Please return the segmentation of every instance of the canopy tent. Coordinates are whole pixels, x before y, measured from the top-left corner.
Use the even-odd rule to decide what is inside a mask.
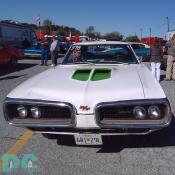
[[[41,33],[39,34],[37,34],[37,39],[41,39],[40,40],[44,39],[45,35],[46,34]]]

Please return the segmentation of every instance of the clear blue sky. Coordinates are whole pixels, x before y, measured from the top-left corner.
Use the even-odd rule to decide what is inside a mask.
[[[19,22],[35,23],[35,18],[39,13],[41,17],[41,23],[45,18],[50,18],[55,24],[67,26],[74,27],[78,29],[82,32],[90,25],[94,26],[95,30],[103,34],[114,31],[118,31],[124,35],[133,35],[136,33],[140,38],[140,29],[143,28],[143,36],[149,36],[149,28],[152,27],[152,35],[157,36],[165,36],[167,29],[166,15],[170,20],[170,29],[175,28],[175,0],[66,0],[11,0],[1,0],[0,5],[0,19],[11,19],[21,21]]]

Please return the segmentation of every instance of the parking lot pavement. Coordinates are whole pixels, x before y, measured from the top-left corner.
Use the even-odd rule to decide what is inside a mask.
[[[16,69],[12,69],[6,68],[0,70],[0,156],[7,151],[10,146],[15,143],[18,138],[24,131],[24,129],[20,128],[10,127],[12,126],[7,125],[5,121],[4,122],[2,107],[3,101],[5,97],[11,90],[24,81],[33,76],[47,69],[46,65],[42,67],[37,64],[39,64],[39,60],[22,60]]]
[[[113,175],[167,175],[171,175],[175,174],[175,141],[174,137],[175,129],[175,125],[173,121],[169,128],[163,130],[147,136],[123,136],[107,137],[103,138],[104,144],[102,147],[91,147],[75,146],[72,137],[65,137],[68,139],[64,139],[61,137],[55,137],[52,139],[48,139],[39,134],[34,134],[22,148],[18,150],[17,156],[21,158],[26,154],[32,153],[38,157],[38,161],[33,162],[37,164],[37,174],[40,175],[56,174],[69,175],[85,175],[104,175],[108,174]],[[2,104],[5,97],[13,88],[27,79],[49,68],[48,66],[39,66],[39,60],[22,60],[16,70],[5,71],[0,74],[0,156],[9,151],[15,143],[22,139],[20,136],[24,135],[26,130],[7,125],[3,119],[2,108]],[[171,105],[173,113],[175,110],[175,81],[166,82],[161,80],[161,85],[167,95]],[[24,170],[20,169],[15,174],[26,174]],[[164,72],[162,72],[163,77]]]

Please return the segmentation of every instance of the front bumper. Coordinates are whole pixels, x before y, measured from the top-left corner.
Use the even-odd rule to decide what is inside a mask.
[[[12,99],[8,98],[5,100],[4,107],[4,115],[7,122],[11,125],[28,128],[36,132],[44,133],[61,134],[67,134],[71,135],[77,133],[97,133],[103,135],[136,135],[141,134],[141,135],[150,133],[151,132],[162,129],[162,128],[166,127],[170,124],[172,117],[170,108],[168,103],[167,102],[168,107],[168,110],[166,115],[163,119],[155,121],[150,121],[152,120],[145,121],[141,120],[141,121],[136,120],[132,121],[127,120],[123,121],[117,121],[117,123],[113,124],[102,124],[99,120],[99,118],[96,110],[95,114],[77,114],[76,111],[75,107],[68,103],[54,102],[35,100],[30,100]],[[28,104],[36,105],[40,104],[55,105],[59,106],[60,105],[65,105],[69,107],[71,112],[72,112],[72,116],[71,117],[72,119],[70,123],[66,123],[54,121],[49,120],[45,121],[40,120],[36,121],[31,120],[27,121],[26,121],[22,119],[19,121],[15,121],[11,119],[8,115],[7,108],[7,104],[12,104],[14,103],[18,103],[19,105]],[[102,105],[105,105],[103,104],[97,104],[96,109]],[[162,100],[166,102],[168,101],[165,99]]]
[[[27,129],[31,130],[36,133],[48,134],[63,135],[67,135],[84,134],[97,134],[103,136],[123,135],[145,135],[153,132],[158,130],[160,129],[141,128],[131,129],[127,128],[115,129],[85,129],[71,128],[67,129],[49,128],[42,128],[44,129],[38,128],[29,128]]]

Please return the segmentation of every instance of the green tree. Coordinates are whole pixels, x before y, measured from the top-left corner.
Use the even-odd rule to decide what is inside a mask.
[[[96,32],[95,35],[96,38],[101,39],[102,37],[100,32]]]
[[[121,41],[123,39],[123,35],[119,32],[110,32],[112,33],[108,33],[103,37],[107,40],[112,41]]]
[[[60,26],[57,31],[57,35],[64,36],[68,36],[68,34],[66,30],[65,31],[64,26]]]
[[[69,28],[69,34],[71,31],[71,35],[74,36],[80,36],[81,34],[81,32],[75,28]]]
[[[53,22],[48,18],[44,20],[43,23],[43,29],[45,34],[50,35],[52,34],[52,26]]]
[[[87,27],[85,31],[85,35],[91,37],[89,38],[94,38],[96,34],[95,29],[95,27],[94,26],[90,26],[88,27]]]
[[[130,42],[140,42],[140,38],[139,40],[138,36],[134,35],[135,36],[129,36],[125,38],[125,41]]]

